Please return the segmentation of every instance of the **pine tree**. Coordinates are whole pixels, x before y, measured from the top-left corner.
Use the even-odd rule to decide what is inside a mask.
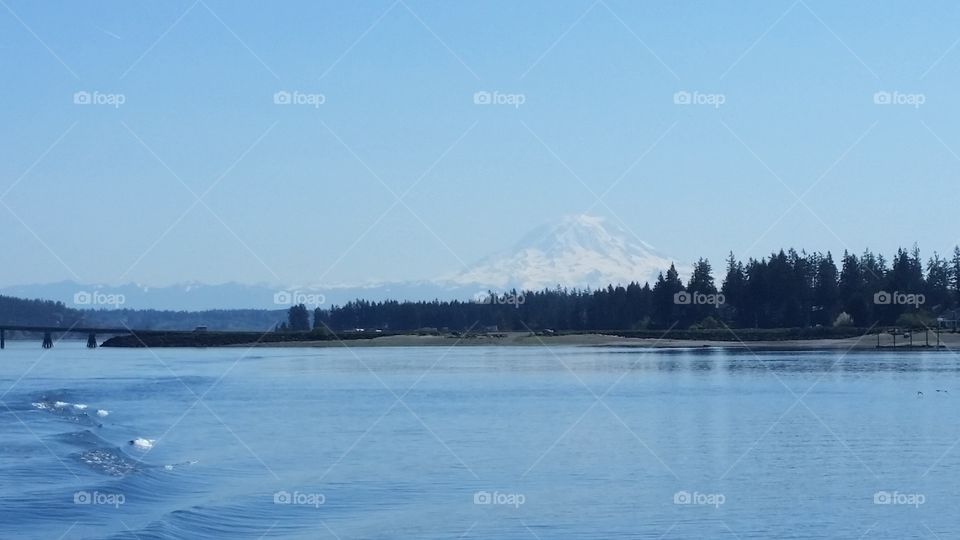
[[[817,266],[814,293],[814,323],[829,327],[838,313],[839,302],[838,273],[830,252],[820,258]]]
[[[863,268],[856,256],[845,251],[842,263],[842,268],[839,279],[838,290],[839,300],[842,311],[848,314],[852,317],[854,324],[862,326],[868,326],[873,323],[870,319],[871,311],[866,299],[866,281]]]
[[[960,246],[955,246],[951,263],[950,269],[952,290],[953,294],[953,306],[960,306]]]
[[[310,330],[310,325],[309,312],[304,304],[299,304],[288,309],[288,328],[292,331],[297,332]]]
[[[932,308],[947,308],[950,304],[950,268],[946,259],[942,259],[935,251],[933,255],[928,261],[927,266],[927,274],[924,292],[925,298],[925,306]]]
[[[721,307],[721,313],[723,318],[729,322],[734,322],[739,320],[739,313],[741,313],[743,308],[742,303],[746,286],[746,277],[743,264],[737,261],[732,251],[730,252],[727,261],[727,265],[726,274],[722,286],[721,291],[724,296],[724,303]]]
[[[653,306],[654,312],[653,321],[656,326],[664,329],[673,327],[679,324],[679,310],[675,300],[675,295],[683,290],[683,286],[675,267],[672,263],[665,276],[661,273],[653,289]]]
[[[690,303],[680,308],[682,327],[688,327],[692,324],[699,323],[709,316],[716,314],[717,308],[717,291],[712,273],[712,268],[708,260],[701,258],[696,263],[686,289],[689,295]]]

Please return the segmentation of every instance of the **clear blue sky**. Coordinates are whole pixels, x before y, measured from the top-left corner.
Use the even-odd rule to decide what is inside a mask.
[[[704,254],[720,266],[727,251],[758,257],[781,245],[836,251],[869,247],[886,252],[918,240],[925,255],[958,243],[960,7],[956,2],[622,2],[435,2],[429,1],[299,2],[172,1],[151,3],[2,0],[0,4],[0,153],[0,231],[4,232],[0,285],[72,279],[88,282],[166,284],[188,280],[303,283],[425,278],[443,274],[510,244],[529,228],[562,215],[586,212],[616,218],[643,239],[683,262]],[[522,94],[522,106],[474,104],[478,91]],[[276,105],[277,91],[324,95],[322,105]],[[677,91],[721,95],[722,106],[674,104]],[[75,92],[123,95],[121,106],[74,104]],[[876,91],[904,101],[924,101],[920,106],[873,103]]]

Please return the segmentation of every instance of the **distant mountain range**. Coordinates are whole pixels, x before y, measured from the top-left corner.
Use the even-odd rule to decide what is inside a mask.
[[[394,299],[402,300],[469,299],[485,291],[524,290],[563,287],[596,288],[614,284],[655,280],[657,273],[669,267],[671,260],[625,230],[599,217],[576,214],[539,227],[530,232],[511,248],[486,258],[458,273],[432,280],[375,284],[360,286],[280,288],[264,284],[253,285],[234,283],[213,284],[189,283],[160,287],[149,287],[132,283],[116,286],[77,283],[72,281],[3,287],[0,294],[25,298],[42,298],[62,301],[69,307],[88,309],[150,309],[188,311],[215,309],[281,309],[297,303],[325,306],[344,303],[357,298],[373,300]]]

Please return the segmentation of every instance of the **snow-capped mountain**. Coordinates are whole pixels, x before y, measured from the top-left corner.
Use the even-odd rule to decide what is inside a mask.
[[[671,261],[625,229],[601,217],[582,215],[574,215],[540,226],[529,233],[510,249],[486,258],[473,267],[442,281],[459,286],[486,286],[501,290],[511,288],[535,290],[557,286],[591,288],[605,287],[609,284],[626,284],[633,281],[654,281],[658,273],[669,268]]]
[[[591,288],[655,280],[657,273],[667,269],[672,262],[622,228],[600,217],[578,215],[569,216],[534,229],[511,248],[486,258],[461,273],[432,280],[344,286],[277,287],[266,284],[249,285],[236,283],[206,284],[192,282],[160,287],[150,287],[132,283],[114,286],[65,282],[2,287],[0,294],[26,298],[40,298],[63,301],[68,307],[83,309],[154,309],[177,310],[238,309],[285,309],[296,302],[327,307],[359,298],[375,301],[389,299],[409,300],[470,299],[481,291],[538,290],[557,286]]]

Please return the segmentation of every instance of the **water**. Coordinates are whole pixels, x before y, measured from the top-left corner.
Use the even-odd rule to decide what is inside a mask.
[[[751,353],[714,351],[645,351],[577,347],[320,349],[90,350],[69,342],[43,352],[37,343],[9,343],[0,361],[0,534],[0,538],[190,538],[732,538],[953,538],[959,524],[957,483],[960,460],[960,360],[950,353]]]

